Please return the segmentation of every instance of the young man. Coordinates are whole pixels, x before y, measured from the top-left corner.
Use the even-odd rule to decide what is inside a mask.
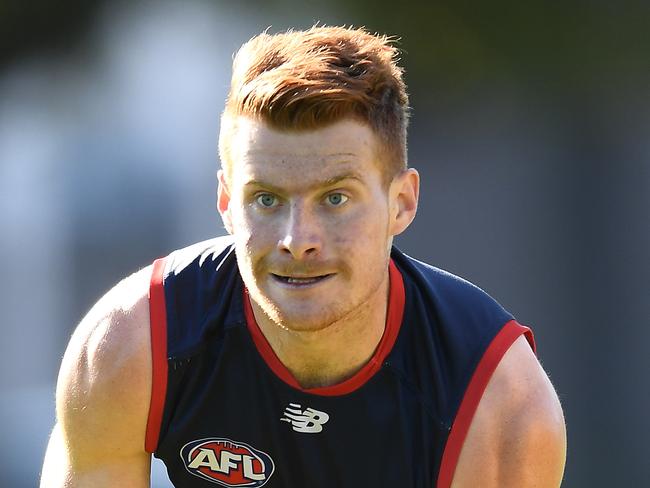
[[[62,364],[57,391],[57,421],[43,467],[42,487],[148,487],[151,452],[163,460],[175,487],[282,487],[558,487],[561,481],[565,456],[565,427],[557,396],[534,355],[532,334],[482,291],[467,282],[411,258],[392,247],[392,238],[405,230],[416,215],[419,174],[406,166],[407,97],[395,50],[386,38],[353,29],[316,27],[306,31],[256,37],[243,46],[234,60],[232,86],[221,124],[218,208],[229,235],[176,251],[120,283],[96,304],[74,333]]]

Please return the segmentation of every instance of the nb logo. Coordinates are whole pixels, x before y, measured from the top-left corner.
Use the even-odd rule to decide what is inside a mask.
[[[328,422],[329,416],[327,413],[309,408],[302,410],[301,405],[292,403],[291,402],[284,412],[284,416],[280,420],[290,423],[294,431],[305,433],[320,433],[323,429],[323,425]]]

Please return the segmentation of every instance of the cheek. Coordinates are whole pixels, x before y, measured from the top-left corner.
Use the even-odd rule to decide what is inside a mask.
[[[382,267],[387,258],[389,252],[388,239],[388,219],[383,217],[375,207],[375,213],[364,213],[362,217],[353,219],[343,224],[333,227],[330,236],[330,241],[340,256],[346,256],[343,258],[349,268],[349,272],[357,276],[372,276],[378,274],[378,269]]]
[[[334,223],[329,230],[329,234],[337,245],[348,247],[359,247],[371,249],[375,247],[382,247],[388,235],[388,218],[383,209],[375,207],[362,208],[341,220]]]
[[[246,207],[239,207],[233,218],[233,235],[237,244],[242,250],[246,250],[247,254],[255,254],[273,245],[275,237],[274,233],[277,228],[268,218],[261,217],[247,211]]]

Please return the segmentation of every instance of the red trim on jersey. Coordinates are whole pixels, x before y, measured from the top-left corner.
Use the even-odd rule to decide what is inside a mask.
[[[449,435],[442,458],[437,483],[437,488],[447,488],[451,486],[458,459],[473,417],[484,392],[492,375],[505,353],[520,335],[524,334],[532,349],[536,353],[536,347],[532,331],[527,327],[521,325],[514,320],[507,322],[488,347],[474,372],[460,405]]]
[[[145,451],[152,453],[157,449],[166,395],[168,371],[167,354],[167,324],[166,307],[163,283],[163,278],[166,261],[166,257],[154,261],[150,284],[149,297],[151,342],[152,362],[152,384],[150,405],[145,438]]]
[[[399,332],[402,321],[405,301],[405,296],[403,280],[401,274],[391,259],[389,267],[390,288],[385,330],[375,352],[369,361],[352,377],[338,384],[319,388],[303,389],[277,356],[263,334],[256,322],[247,290],[244,288],[244,306],[247,325],[257,349],[273,372],[286,383],[295,388],[309,393],[326,396],[333,396],[347,394],[359,388],[369,380],[381,367],[385,359],[391,351]]]

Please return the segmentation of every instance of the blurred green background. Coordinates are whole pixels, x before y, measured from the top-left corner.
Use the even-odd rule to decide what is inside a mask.
[[[269,26],[272,32],[319,23],[365,26],[370,30],[398,36],[413,108],[409,140],[409,163],[421,171],[423,183],[419,216],[397,245],[410,254],[476,282],[535,330],[541,359],[559,393],[565,409],[570,444],[564,487],[649,487],[650,372],[650,224],[650,3],[638,1],[496,2],[278,1],[149,1],[0,1],[0,251],[2,255],[0,346],[1,486],[35,487],[53,416],[55,373],[72,329],[96,299],[120,278],[177,247],[224,232],[215,208],[216,140],[234,52],[246,40]],[[169,486],[156,464],[153,487]]]

